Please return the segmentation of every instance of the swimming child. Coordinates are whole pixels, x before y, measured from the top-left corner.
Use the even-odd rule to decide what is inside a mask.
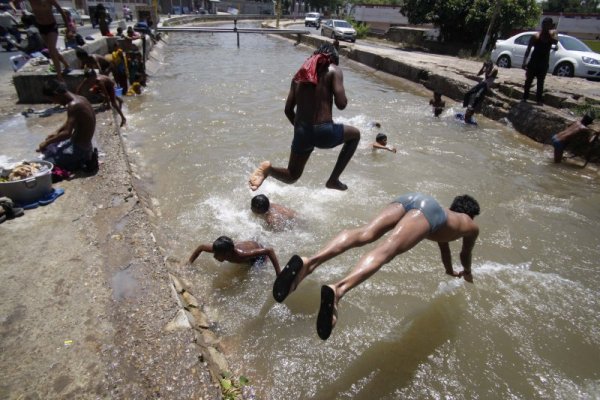
[[[289,226],[294,221],[296,214],[293,210],[278,204],[272,203],[265,194],[261,194],[253,197],[251,201],[251,208],[252,212],[262,217],[266,222],[269,227],[275,230],[282,230]]]
[[[255,241],[243,241],[234,244],[233,240],[226,236],[220,236],[211,244],[202,244],[197,247],[189,258],[188,263],[191,266],[198,256],[203,252],[213,253],[215,259],[221,262],[228,261],[233,263],[254,265],[258,262],[263,262],[267,256],[275,268],[276,275],[280,274],[280,265],[273,249],[263,247]]]
[[[439,117],[443,111],[445,106],[445,101],[442,100],[442,95],[439,91],[434,91],[433,98],[429,100],[431,101],[429,103],[433,108],[433,112],[435,117]]]
[[[395,153],[397,152],[396,148],[392,146],[387,146],[387,135],[383,134],[384,133],[380,133],[378,134],[377,134],[375,142],[372,143],[372,146],[373,150],[383,149]]]

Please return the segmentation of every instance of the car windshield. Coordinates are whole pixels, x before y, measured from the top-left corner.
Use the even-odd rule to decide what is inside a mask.
[[[334,26],[336,27],[349,28],[352,26],[346,21],[334,21]]]
[[[579,40],[573,37],[565,36],[560,36],[559,41],[563,47],[567,50],[573,51],[592,52],[592,50],[585,44]]]

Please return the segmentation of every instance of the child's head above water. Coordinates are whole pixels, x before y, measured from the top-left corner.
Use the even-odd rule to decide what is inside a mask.
[[[255,213],[260,214],[264,214],[269,210],[270,206],[270,202],[268,198],[268,197],[263,194],[261,194],[253,197],[251,201],[251,210]]]
[[[376,142],[380,144],[385,145],[387,144],[387,135],[386,135],[382,133],[378,133],[376,136]]]

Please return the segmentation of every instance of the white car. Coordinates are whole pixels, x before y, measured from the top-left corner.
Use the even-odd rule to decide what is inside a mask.
[[[328,20],[323,23],[321,28],[321,35],[329,37],[333,39],[346,40],[351,42],[355,42],[356,38],[356,31],[348,21],[342,20],[337,20]]]
[[[310,12],[305,15],[305,27],[313,26],[314,27],[318,29],[319,26],[321,22],[321,17],[320,13],[316,12]]]
[[[568,35],[558,34],[558,44],[551,49],[549,67],[548,72],[558,76],[591,78],[600,79],[600,54],[593,52],[588,46],[578,39]],[[500,67],[510,68],[512,67],[521,68],[525,53],[530,39],[536,32],[524,32],[513,36],[505,40],[497,40],[492,51],[491,56],[492,60]]]

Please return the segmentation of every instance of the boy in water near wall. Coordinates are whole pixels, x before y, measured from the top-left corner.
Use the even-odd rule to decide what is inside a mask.
[[[435,117],[439,117],[443,111],[445,107],[445,101],[442,100],[442,95],[439,91],[434,91],[433,98],[429,100],[431,101],[428,103],[432,106],[434,115]]]
[[[562,131],[556,134],[552,138],[552,144],[554,148],[554,162],[559,164],[562,160],[564,152],[566,147],[577,134],[584,132],[590,134],[592,134],[589,140],[589,144],[593,143],[597,139],[599,134],[588,127],[593,122],[594,118],[589,114],[585,114],[580,121],[575,121]],[[589,158],[589,155],[586,159],[586,165]]]
[[[221,262],[228,261],[234,263],[255,265],[253,264],[264,262],[268,256],[275,269],[277,276],[281,271],[277,256],[272,248],[265,248],[255,241],[245,241],[234,243],[232,239],[226,236],[221,236],[215,240],[212,244],[201,244],[196,248],[190,257],[187,264],[191,266],[198,256],[203,252],[213,253],[215,259]]]

